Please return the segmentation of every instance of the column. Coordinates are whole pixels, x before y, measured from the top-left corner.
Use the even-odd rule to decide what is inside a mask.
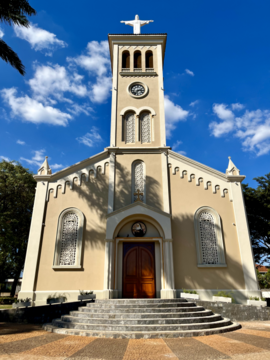
[[[104,274],[104,289],[100,297],[98,292],[97,294],[97,298],[107,299],[111,299],[112,298],[117,297],[117,293],[118,292],[113,289],[114,269],[114,240],[110,239],[105,239],[105,253]]]
[[[235,219],[239,245],[242,264],[245,282],[245,287],[248,292],[255,291],[257,292],[259,290],[252,249],[246,213],[243,195],[242,191],[241,182],[234,181],[230,183],[231,189],[233,202],[232,202],[234,210]]]
[[[162,165],[162,177],[163,195],[163,211],[167,213],[170,213],[169,191],[168,172],[168,164],[167,153],[163,152],[161,155]]]
[[[161,291],[161,298],[169,299],[174,298],[176,298],[176,293],[174,281],[174,275],[173,256],[172,239],[164,239],[163,242],[163,247],[164,269],[164,287]]]
[[[164,95],[163,74],[162,53],[162,47],[161,45],[157,45],[158,69],[158,75],[159,97],[159,104],[160,124],[160,136],[161,146],[166,146],[166,139],[165,122],[165,118],[164,99]]]
[[[115,182],[115,168],[116,156],[114,152],[110,153],[109,168],[109,178],[108,197],[108,213],[110,213],[114,211],[114,200]]]
[[[118,45],[114,44],[113,53],[113,76],[112,93],[112,97],[111,118],[111,125],[110,146],[115,148],[116,144],[116,132],[117,112],[117,101],[118,81]]]
[[[27,249],[24,269],[23,276],[22,287],[19,293],[19,298],[31,298],[34,302],[34,291],[35,283],[37,272],[37,267],[40,247],[43,224],[45,207],[48,186],[48,182],[43,180],[42,181],[38,179],[36,190],[35,198],[32,217],[29,236]]]

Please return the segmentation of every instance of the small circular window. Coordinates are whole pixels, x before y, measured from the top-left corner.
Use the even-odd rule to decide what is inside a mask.
[[[143,222],[139,221],[137,222],[132,225],[131,231],[132,229],[132,234],[136,237],[142,237],[146,234],[147,230],[146,226]]]
[[[144,83],[138,82],[134,82],[128,86],[128,92],[132,97],[137,98],[141,98],[147,95],[148,91],[148,87]]]

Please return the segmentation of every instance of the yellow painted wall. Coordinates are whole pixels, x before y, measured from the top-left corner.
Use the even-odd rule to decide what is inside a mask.
[[[47,204],[44,232],[42,240],[41,251],[36,284],[36,290],[55,290],[59,291],[64,290],[92,289],[97,290],[102,290],[103,288],[105,249],[106,225],[106,218],[108,202],[108,168],[106,168],[106,175],[98,174],[95,180],[92,175],[89,182],[82,181],[82,186],[77,185],[78,181],[74,183],[74,189],[70,190],[69,186],[66,187],[66,193],[62,194],[59,190],[57,198],[54,198],[52,193]],[[63,210],[70,207],[75,207],[82,211],[85,217],[85,224],[83,240],[83,247],[82,258],[83,270],[52,270],[54,256],[58,217]]]
[[[203,289],[244,289],[245,287],[236,228],[233,224],[235,222],[233,206],[232,202],[230,202],[228,194],[223,199],[218,190],[216,194],[213,194],[211,186],[205,191],[203,184],[196,186],[195,181],[188,182],[186,175],[182,180],[177,172],[174,176],[170,171],[171,196],[172,218],[173,248],[174,259],[175,281],[176,289],[186,288]],[[214,208],[220,216],[222,225],[227,268],[197,268],[197,261],[194,224],[194,214],[199,207],[208,206]]]
[[[161,210],[163,209],[162,189],[161,162],[161,154],[126,154],[122,155],[116,154],[116,177],[115,210],[117,210],[132,203],[132,182],[131,178],[132,164],[135,160],[140,160],[144,161],[145,165],[146,173],[146,204],[157,208]]]

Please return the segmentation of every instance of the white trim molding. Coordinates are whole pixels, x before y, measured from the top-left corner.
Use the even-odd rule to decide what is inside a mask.
[[[132,106],[128,106],[124,108],[123,108],[120,113],[121,117],[122,116],[128,111],[134,111],[137,116],[139,116],[141,112],[146,111],[152,112],[151,113],[153,117],[154,115],[155,117],[156,113],[153,108],[152,108],[148,106],[143,106],[139,108],[137,108]]]
[[[82,249],[83,233],[85,218],[83,213],[77,208],[72,207],[64,210],[60,213],[58,220],[57,235],[56,234],[55,250],[53,264],[52,268],[55,270],[60,269],[58,270],[65,269],[79,269],[82,265],[81,261]],[[76,252],[74,264],[70,265],[64,265],[60,264],[60,258],[62,245],[63,228],[64,218],[69,212],[76,215],[78,219],[77,237],[76,246]]]
[[[205,206],[198,208],[194,215],[194,223],[195,237],[197,253],[197,267],[226,267],[225,255],[224,250],[224,244],[222,232],[221,223],[220,217],[216,210],[215,211],[212,207]],[[202,238],[201,239],[202,232],[200,226],[200,217],[204,213],[210,214],[213,220],[214,224],[214,235],[216,239],[217,250],[217,254],[218,262],[213,264],[204,263],[203,259]]]

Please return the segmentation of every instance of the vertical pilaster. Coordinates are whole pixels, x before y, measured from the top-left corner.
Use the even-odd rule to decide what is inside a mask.
[[[111,117],[111,127],[110,146],[112,147],[116,146],[116,131],[117,111],[117,103],[118,83],[118,60],[119,48],[117,44],[114,44],[113,49],[113,77],[112,92],[112,96]]]
[[[111,239],[106,239],[105,242],[105,253],[104,274],[104,289],[101,297],[107,299],[113,298],[114,296],[113,284],[114,264],[114,249],[113,244],[114,246],[114,241]]]
[[[169,191],[168,174],[168,162],[167,155],[165,152],[161,154],[162,166],[162,177],[163,195],[163,211],[167,213],[170,213]]]
[[[242,264],[245,282],[245,286],[247,291],[255,291],[259,289],[257,279],[252,249],[250,238],[248,225],[241,184],[240,182],[233,181],[235,182],[231,182],[231,190],[232,194],[235,219],[239,245]]]
[[[161,146],[166,146],[166,140],[165,121],[164,98],[164,92],[163,77],[163,73],[162,52],[162,47],[161,45],[157,45],[158,69],[158,77],[159,97],[159,106],[160,126],[160,136]]]
[[[164,267],[164,289],[161,290],[161,298],[174,298],[176,297],[176,293],[174,281],[174,273],[173,258],[172,243],[172,239],[164,239],[163,244]]]
[[[29,236],[24,269],[23,277],[22,286],[21,290],[19,294],[19,298],[24,298],[28,297],[34,300],[34,289],[37,270],[38,259],[40,247],[42,231],[44,215],[48,183],[47,181],[38,181],[37,184],[34,204],[32,217]]]
[[[114,152],[110,153],[109,170],[109,177],[108,202],[108,213],[110,213],[114,211],[114,201],[115,183],[115,168],[116,156]]]

